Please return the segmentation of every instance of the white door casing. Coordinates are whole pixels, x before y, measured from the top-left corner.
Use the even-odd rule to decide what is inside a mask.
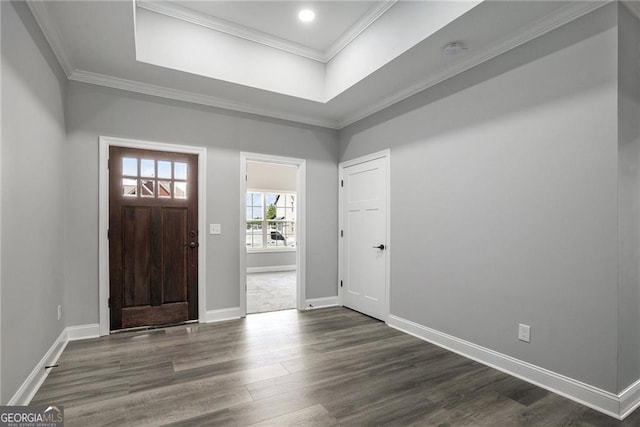
[[[245,318],[247,301],[246,288],[247,273],[246,230],[246,217],[244,213],[246,208],[247,176],[247,161],[253,161],[296,166],[297,170],[296,179],[296,194],[297,198],[296,211],[296,272],[297,294],[296,309],[301,310],[307,305],[306,300],[306,160],[295,158],[257,153],[240,152],[240,210],[239,221],[240,236],[239,271],[240,282],[239,284],[240,316]]]
[[[205,147],[200,147],[121,138],[105,136],[99,136],[99,284],[99,328],[101,337],[110,333],[110,318],[108,302],[109,296],[109,248],[108,235],[109,191],[109,174],[108,170],[109,148],[112,145],[124,147],[161,151],[185,153],[198,155],[198,230],[205,230],[206,220],[206,179],[207,151]],[[198,321],[202,323],[206,322],[206,239],[201,238],[198,253]]]
[[[340,164],[340,225],[341,229],[340,246],[340,296],[342,305],[387,322],[389,313],[389,263],[390,259],[389,224],[389,150],[388,150]]]

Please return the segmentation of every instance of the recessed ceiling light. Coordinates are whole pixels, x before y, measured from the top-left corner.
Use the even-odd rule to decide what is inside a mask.
[[[308,9],[304,9],[299,12],[298,17],[301,21],[306,22],[310,22],[314,20],[315,18],[315,14],[312,10]]]

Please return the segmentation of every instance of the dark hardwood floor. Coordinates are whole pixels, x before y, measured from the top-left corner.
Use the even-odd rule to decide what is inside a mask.
[[[305,312],[285,311],[252,315],[245,319],[212,324],[196,324],[147,331],[122,333],[102,338],[70,343],[31,404],[64,404],[66,426],[96,426],[171,425],[192,426],[230,425],[319,425],[522,426],[640,426],[640,410],[621,422],[542,389],[388,327],[383,323],[347,309],[336,307]]]

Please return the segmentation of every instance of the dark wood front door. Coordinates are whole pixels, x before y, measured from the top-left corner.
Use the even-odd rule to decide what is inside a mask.
[[[109,158],[109,188],[110,314],[110,330],[135,327],[171,324],[198,319],[198,273],[197,162],[196,155],[116,147],[111,146]]]

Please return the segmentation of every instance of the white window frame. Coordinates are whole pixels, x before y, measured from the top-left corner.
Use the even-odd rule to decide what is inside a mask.
[[[269,189],[247,188],[246,193],[262,193],[263,197],[263,218],[261,219],[262,223],[263,244],[267,242],[267,231],[266,223],[276,221],[278,220],[266,220],[266,214],[267,209],[266,202],[266,193],[274,194],[293,195],[295,196],[295,209],[297,212],[298,206],[298,196],[296,191],[286,191]],[[296,252],[297,243],[296,246],[291,247],[291,246],[272,247],[264,246],[257,248],[249,247],[245,246],[248,253],[260,253],[283,252]],[[295,219],[289,222],[293,222],[296,229],[296,240],[297,242],[298,225]],[[245,217],[246,215],[246,202],[245,204]],[[250,220],[254,222],[259,220]]]

